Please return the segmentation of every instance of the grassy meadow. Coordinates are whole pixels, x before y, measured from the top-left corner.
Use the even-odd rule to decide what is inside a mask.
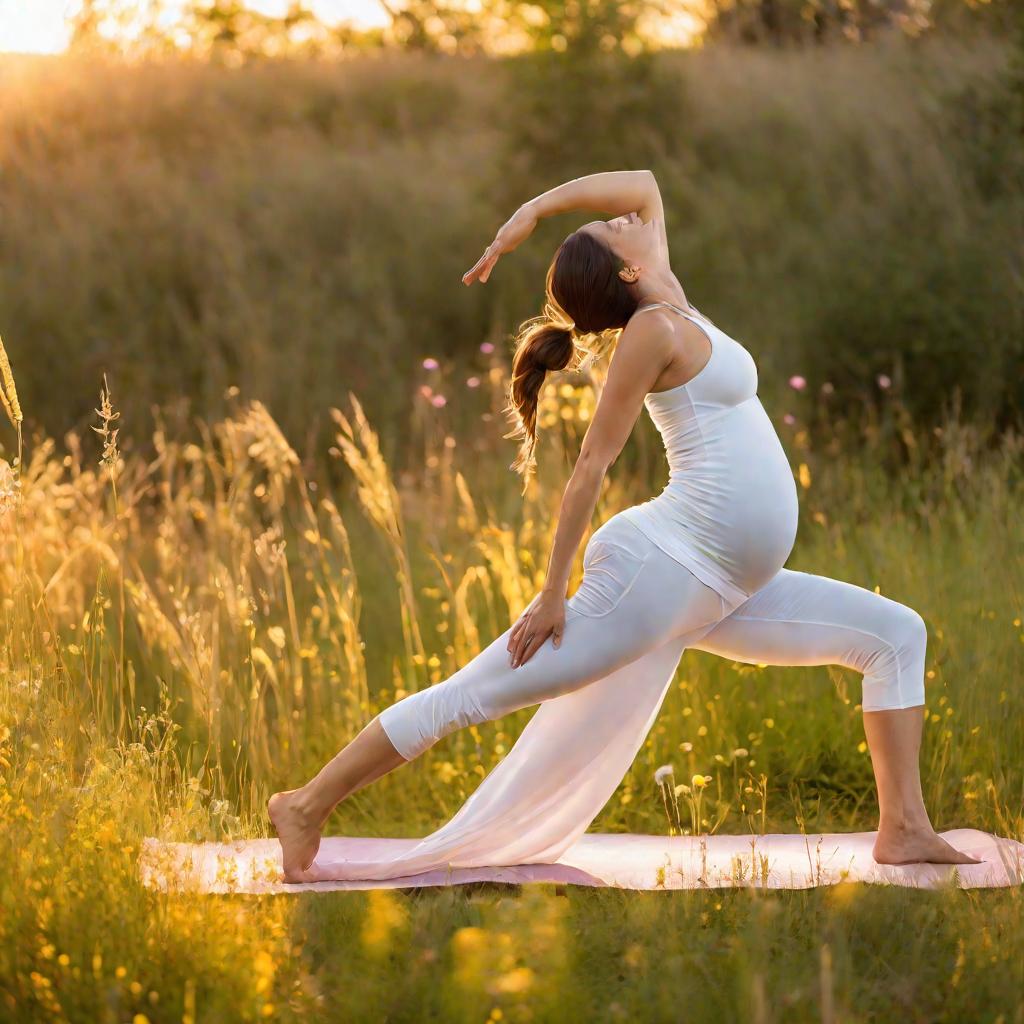
[[[457,283],[514,202],[581,172],[625,145],[616,133],[566,140],[544,121],[493,116],[495,103],[528,113],[551,72],[522,63],[473,73],[455,62],[365,61],[343,71],[322,66],[86,68],[69,60],[9,69],[0,101],[0,313],[9,358],[0,485],[0,1020],[206,1022],[258,1020],[519,1021],[1024,1021],[1021,890],[914,892],[848,883],[822,890],[635,893],[543,886],[188,899],[144,890],[136,873],[142,836],[191,841],[266,834],[265,797],[300,782],[396,697],[443,679],[504,630],[541,583],[563,485],[594,406],[601,370],[552,378],[544,394],[539,474],[521,496],[503,410],[511,329],[540,308],[544,266],[569,225],[548,226],[474,290]],[[665,102],[657,123],[634,92],[593,96],[608,116],[636,104],[638,150],[663,181],[675,267],[694,303],[750,348],[801,491],[801,525],[789,566],[853,581],[916,607],[930,629],[923,788],[935,828],[975,827],[1024,840],[1024,535],[1020,515],[1024,438],[1011,416],[1021,389],[1021,192],[1012,147],[995,116],[1006,47],[985,41],[793,55],[711,52],[657,66],[642,96]],[[688,651],[646,743],[592,830],[668,833],[655,768],[708,775],[698,827],[708,833],[872,830],[877,812],[855,673],[837,668],[761,668]],[[328,827],[335,833],[420,836],[445,822],[514,743],[532,709],[456,733],[342,804]],[[593,522],[651,495],[665,480],[656,434],[643,422],[610,474]]]

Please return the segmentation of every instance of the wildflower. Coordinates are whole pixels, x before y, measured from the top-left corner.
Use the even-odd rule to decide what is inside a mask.
[[[446,404],[447,400],[443,394],[437,393],[439,394],[434,394],[430,400],[432,405],[439,408],[444,406]]]
[[[789,385],[795,390],[803,390],[806,386],[806,379],[800,375],[794,375],[789,378]]]
[[[879,374],[877,377],[878,386],[883,389],[888,389],[891,385],[891,378],[885,374]]]
[[[786,412],[783,417],[783,421],[786,425],[791,426],[796,423],[796,419],[793,414]]]
[[[821,386],[821,392],[824,394],[832,394],[834,391],[834,386],[830,381],[825,381]]]
[[[438,360],[432,357],[428,357],[422,360],[423,369],[432,370],[438,369],[439,365]]]
[[[686,752],[691,752],[693,748],[693,744],[689,741],[685,741],[680,745],[680,749]]]
[[[488,354],[492,353],[494,351],[494,347],[493,343],[485,341],[479,347],[481,352]]]
[[[738,758],[741,757],[747,757],[749,753],[748,748],[738,747],[733,750],[733,756]]]
[[[429,399],[433,394],[433,389],[428,385],[421,385],[419,389],[421,395]]]
[[[800,485],[805,489],[809,488],[811,484],[811,476],[809,468],[806,463],[800,463],[798,469],[798,476]]]
[[[691,780],[692,786],[696,789],[702,789],[712,780],[712,776],[706,776],[699,773],[693,776]]]
[[[674,774],[674,769],[672,765],[665,764],[661,766],[656,770],[654,778],[656,783],[660,785],[667,780],[667,778]]]
[[[469,377],[466,381],[466,385],[471,388],[475,388],[479,386],[480,382],[480,378],[474,375]]]

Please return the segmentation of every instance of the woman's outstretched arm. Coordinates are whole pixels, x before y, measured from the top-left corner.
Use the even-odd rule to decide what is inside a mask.
[[[578,209],[606,212],[616,216],[634,212],[646,223],[653,219],[657,224],[663,249],[668,253],[662,198],[653,172],[646,170],[600,172],[570,180],[527,201],[501,227],[478,261],[462,278],[464,284],[469,285],[475,280],[486,282],[499,257],[517,248],[532,232],[541,218]]]
[[[616,216],[636,211],[645,222],[653,216],[661,217],[662,207],[660,193],[653,172],[645,169],[600,172],[576,178],[555,187],[530,200],[525,205],[532,208],[539,218],[579,209],[604,212]]]

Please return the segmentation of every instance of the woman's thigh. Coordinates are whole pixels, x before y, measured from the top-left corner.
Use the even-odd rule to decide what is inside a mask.
[[[381,721],[396,747],[409,758],[457,728],[495,719],[516,710],[552,699],[601,679],[675,638],[695,638],[719,621],[725,610],[721,597],[658,548],[627,521],[613,518],[591,536],[584,555],[584,573],[579,587],[566,602],[566,619],[561,643],[556,650],[549,636],[529,660],[513,669],[507,647],[512,626],[448,679],[404,697],[381,713]]]
[[[584,554],[584,572],[579,586],[566,603],[566,620],[562,640],[557,650],[549,637],[528,662],[512,669],[506,648],[511,628],[451,679],[468,676],[486,713],[502,713],[546,700],[603,677],[676,636],[718,623],[725,611],[721,597],[658,548],[627,521],[613,517],[591,536]]]
[[[921,616],[912,608],[860,586],[814,574],[784,569],[690,646],[741,662],[788,666],[841,665],[863,673],[863,710],[880,710],[916,706],[924,702],[924,668],[927,631]]]

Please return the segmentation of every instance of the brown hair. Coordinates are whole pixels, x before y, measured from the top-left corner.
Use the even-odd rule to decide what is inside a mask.
[[[567,237],[556,252],[546,274],[546,300],[543,314],[525,321],[517,332],[506,410],[515,423],[515,428],[504,437],[521,439],[520,449],[510,468],[524,476],[524,490],[530,474],[535,469],[536,425],[538,400],[547,372],[563,370],[569,365],[575,353],[593,351],[580,340],[585,336],[623,328],[639,304],[630,287],[617,273],[625,264],[607,245],[587,232],[577,230]]]

